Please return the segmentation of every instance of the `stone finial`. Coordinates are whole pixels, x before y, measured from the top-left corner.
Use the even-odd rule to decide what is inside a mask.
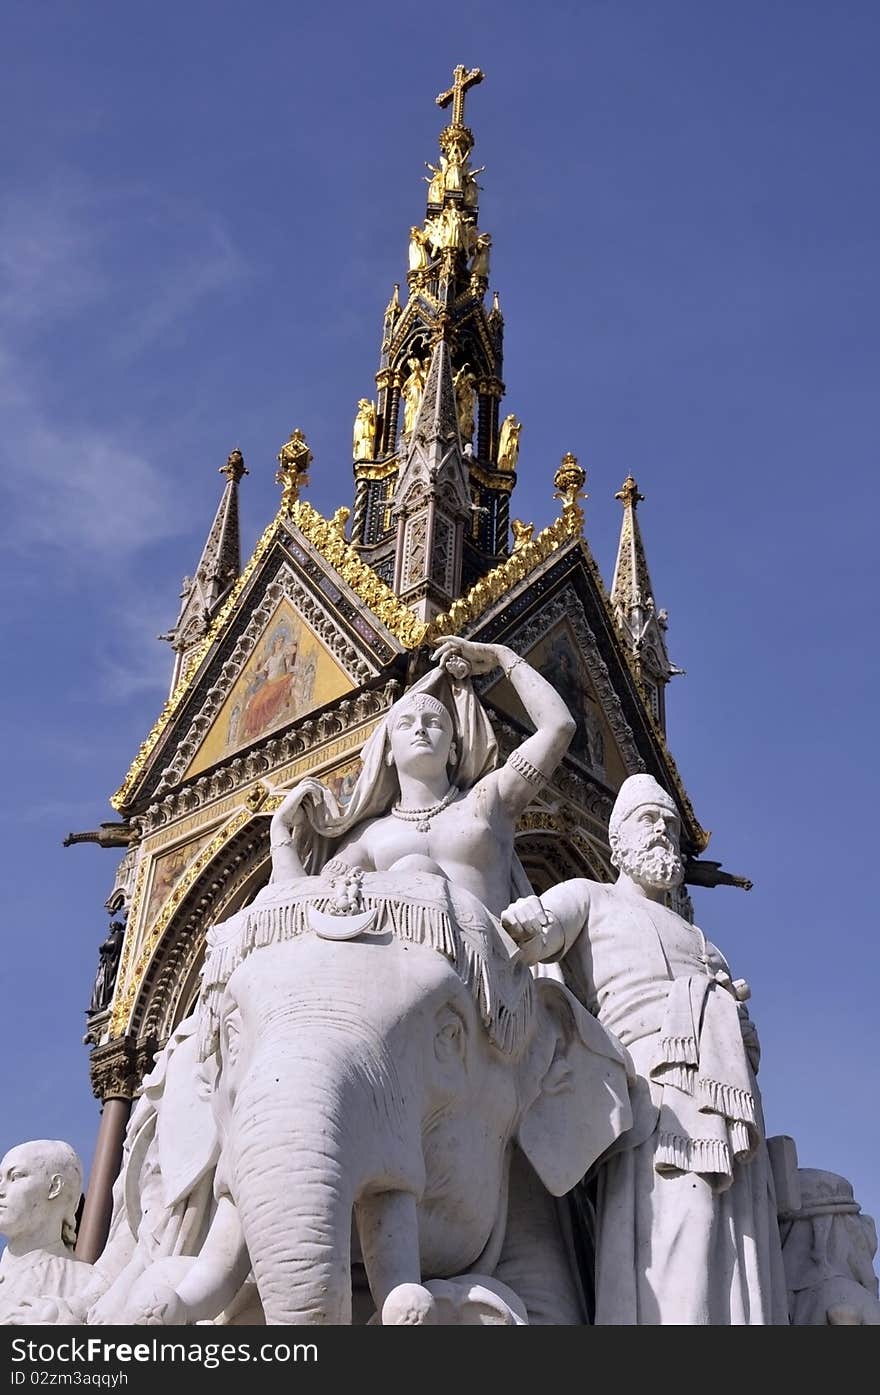
[[[639,502],[644,501],[644,495],[639,491],[635,480],[632,474],[628,474],[620,491],[615,494],[615,498],[621,501],[625,507],[633,507]]]
[[[249,473],[244,461],[243,455],[240,449],[236,447],[230,453],[224,466],[219,467],[219,472],[225,476],[231,483],[237,484],[241,478]]]

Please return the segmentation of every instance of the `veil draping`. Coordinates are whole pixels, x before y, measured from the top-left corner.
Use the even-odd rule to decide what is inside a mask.
[[[304,816],[294,827],[297,851],[307,874],[318,875],[356,826],[387,814],[400,793],[396,771],[386,758],[390,752],[390,731],[399,712],[418,694],[428,694],[443,703],[452,720],[456,761],[450,769],[450,782],[467,791],[497,767],[498,748],[491,722],[469,679],[454,680],[438,666],[419,679],[396,701],[367,740],[361,753],[362,767],[346,809],[342,813],[332,792],[317,779],[306,778],[290,792],[294,799],[289,808],[299,808]],[[531,894],[532,888],[516,853],[512,860],[511,888],[516,896]]]

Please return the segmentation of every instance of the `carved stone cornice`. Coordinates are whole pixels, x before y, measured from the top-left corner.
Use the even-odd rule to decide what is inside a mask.
[[[159,1046],[156,1038],[147,1036],[140,1040],[132,1035],[126,1035],[112,1040],[92,1051],[89,1062],[91,1084],[95,1097],[102,1101],[117,1098],[132,1100],[144,1077],[152,1067],[154,1055]]]
[[[516,475],[509,471],[497,471],[484,468],[477,462],[470,460],[469,465],[469,476],[483,487],[507,493],[512,493],[516,482]]]
[[[357,480],[386,480],[398,472],[400,468],[400,461],[396,455],[386,460],[379,462],[355,462],[355,476]]]

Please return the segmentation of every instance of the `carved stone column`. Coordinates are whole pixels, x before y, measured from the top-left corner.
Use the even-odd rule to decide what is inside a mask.
[[[89,1062],[93,1092],[103,1103],[102,1114],[83,1212],[77,1236],[76,1256],[92,1263],[100,1256],[106,1241],[112,1213],[112,1188],[120,1168],[123,1145],[132,1099],[152,1061],[157,1045],[155,1041],[138,1044],[130,1036],[111,1041],[93,1051]]]

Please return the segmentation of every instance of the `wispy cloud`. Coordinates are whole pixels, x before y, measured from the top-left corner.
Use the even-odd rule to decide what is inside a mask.
[[[106,300],[125,308],[126,319],[114,319],[114,343],[101,345],[106,364],[132,358],[191,318],[197,306],[246,274],[246,264],[220,219],[199,209],[179,207],[162,210],[162,227],[174,229],[132,290],[125,268],[107,254],[124,246],[126,229],[143,211],[147,192],[141,189],[95,192],[68,174],[37,190],[12,192],[0,214],[0,405],[3,411],[1,492],[6,504],[0,524],[5,543],[19,555],[48,547],[79,569],[85,561],[98,571],[111,563],[119,583],[124,584],[126,556],[182,531],[179,488],[174,502],[163,474],[162,444],[173,437],[173,422],[163,421],[150,434],[148,450],[109,392],[99,398],[100,419],[89,419],[88,403],[77,403],[77,419],[56,409],[57,387],[49,353],[42,350],[62,324],[77,337],[81,320],[84,343],[102,344],[92,318]]]
[[[156,636],[176,618],[169,611],[168,597],[163,594],[156,599],[139,595],[130,597],[125,610],[125,624],[103,633],[97,647],[95,673],[96,689],[104,700],[123,702],[149,692],[158,696],[167,694],[172,669],[173,655],[168,644],[160,642]]]
[[[77,801],[45,799],[31,804],[24,804],[13,810],[0,810],[0,822],[4,823],[14,821],[29,824],[49,823],[57,826],[67,825],[70,830],[94,825],[95,812],[98,802],[94,799],[86,801]]]
[[[15,470],[0,483],[8,505],[3,523],[6,545],[21,553],[42,545],[99,564],[111,561],[118,565],[126,552],[174,534],[179,529],[168,500],[168,488],[154,464],[110,432],[99,428],[84,428],[68,433],[46,422],[35,404],[25,403],[4,423],[7,445],[13,440]]]
[[[107,276],[100,263],[99,253],[106,234],[104,219],[97,214],[96,203],[82,183],[72,176],[61,176],[36,189],[7,191],[0,212],[0,325],[19,333],[55,322],[101,299],[108,289]]]
[[[247,273],[247,264],[224,228],[215,221],[202,229],[203,241],[163,275],[162,285],[148,305],[135,313],[114,340],[114,352],[125,358],[134,358],[177,326],[183,324],[200,302],[241,280]]]
[[[89,588],[89,616],[82,633],[82,650],[90,659],[81,690],[104,702],[124,702],[149,693],[160,703],[169,682],[172,654],[155,636],[174,620],[174,580],[155,597],[143,581],[148,550],[190,528],[184,490],[169,461],[182,425],[163,414],[144,429],[145,406],[119,369],[167,338],[190,331],[198,312],[249,272],[222,217],[200,207],[156,202],[144,188],[95,189],[68,173],[40,188],[6,190],[0,222],[0,540],[20,579],[19,595],[31,579],[45,591],[47,556],[54,580],[84,582]],[[81,344],[87,365],[78,374],[69,357]],[[140,223],[147,215],[155,220],[155,235],[145,241]],[[57,811],[39,806],[27,816],[36,819]],[[86,816],[70,809],[71,821]]]

